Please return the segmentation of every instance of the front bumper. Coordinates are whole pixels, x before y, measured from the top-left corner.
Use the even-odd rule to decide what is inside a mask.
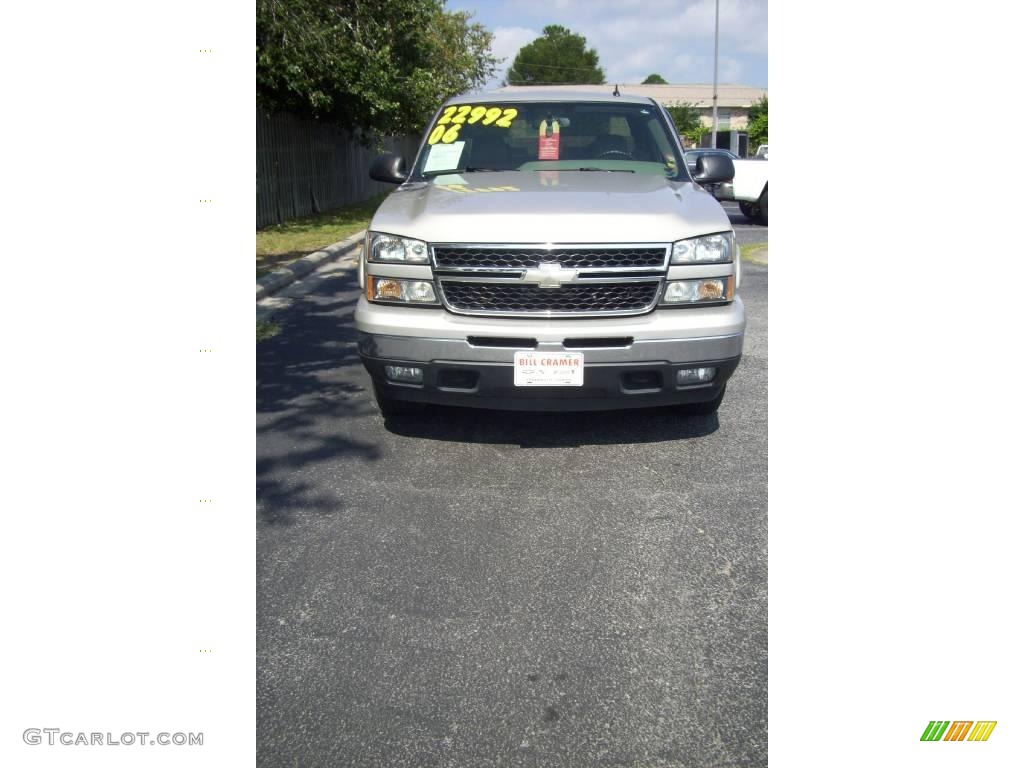
[[[635,317],[550,320],[466,317],[444,311],[376,305],[361,299],[356,311],[359,352],[366,369],[385,395],[397,400],[476,407],[521,410],[600,410],[706,402],[716,398],[740,361],[745,321],[741,300],[722,306],[661,310]],[[584,352],[584,383],[582,387],[514,387],[513,361],[516,351],[525,349],[556,353],[568,351]],[[716,376],[710,383],[678,387],[675,383],[678,368],[717,367]],[[416,366],[425,371],[422,385],[390,382],[385,375],[385,365]]]
[[[706,402],[716,398],[739,363],[740,358],[705,361],[701,365],[717,367],[716,377],[708,384],[680,387],[675,385],[676,369],[696,366],[654,362],[635,364],[585,363],[583,387],[514,387],[513,364],[436,360],[428,362],[376,358],[363,355],[362,360],[371,377],[390,399],[447,405],[514,410],[545,411],[587,411],[659,406]],[[424,370],[424,383],[420,385],[403,384],[387,381],[384,366],[395,365],[416,365]]]

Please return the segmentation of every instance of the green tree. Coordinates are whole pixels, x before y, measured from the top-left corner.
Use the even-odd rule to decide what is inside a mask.
[[[676,126],[677,133],[681,135],[687,134],[700,126],[700,120],[698,111],[691,103],[684,103],[683,104],[665,107]]]
[[[483,85],[494,74],[498,61],[490,52],[492,34],[471,20],[470,13],[444,11],[444,0],[387,0],[383,2],[325,2],[321,0],[257,0],[257,103],[268,112],[281,111],[331,121],[351,129],[387,134],[418,132],[443,98]]]
[[[642,84],[669,84],[660,74],[655,73],[647,76],[647,77]]]
[[[767,96],[762,96],[759,100],[754,102],[749,109],[748,114],[748,120],[754,120],[763,115],[767,116],[768,110],[768,100]]]
[[[506,80],[510,85],[525,85],[551,83],[568,84],[605,84],[605,73],[598,64],[599,58],[595,49],[586,49],[586,38],[558,25],[549,25],[544,28],[543,35],[520,49],[507,73]]]
[[[689,143],[696,147],[701,146],[701,142],[704,136],[710,133],[710,127],[699,124],[684,132],[683,133]]]
[[[763,96],[760,100],[751,105],[748,115],[747,131],[749,144],[756,149],[757,144],[768,143],[768,101],[767,96]]]

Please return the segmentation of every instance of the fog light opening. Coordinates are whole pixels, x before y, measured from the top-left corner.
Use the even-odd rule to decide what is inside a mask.
[[[405,366],[385,365],[385,371],[386,377],[391,381],[406,383],[422,384],[423,380],[423,369],[416,367]]]
[[[684,386],[707,383],[714,379],[717,369],[713,367],[698,367],[700,368],[682,369],[678,370],[676,376],[676,382],[678,386]]]

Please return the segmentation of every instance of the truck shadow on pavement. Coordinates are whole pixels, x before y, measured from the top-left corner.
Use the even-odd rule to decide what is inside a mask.
[[[425,413],[390,417],[384,422],[388,431],[396,435],[449,442],[489,444],[517,444],[523,448],[543,448],[661,442],[703,437],[715,432],[719,426],[718,415],[704,416],[690,415],[671,407],[585,412],[533,412],[505,411],[436,406],[427,409]]]
[[[338,512],[344,502],[315,476],[317,469],[351,458],[371,463],[382,457],[378,443],[361,437],[358,431],[339,429],[339,425],[369,417],[376,410],[368,394],[356,348],[352,314],[358,298],[358,287],[351,275],[339,279],[330,291],[297,300],[291,307],[274,314],[273,321],[282,327],[278,336],[258,343],[256,359],[257,509],[259,520],[272,524],[289,524],[297,512]]]
[[[323,396],[333,394],[353,394],[361,391],[359,385],[343,374],[342,369],[355,365],[361,366],[356,346],[356,333],[351,318],[358,296],[333,296],[329,301],[308,297],[288,310],[274,315],[274,320],[283,327],[280,335],[257,344],[257,413],[277,413],[294,405],[296,400],[306,396]]]
[[[346,506],[346,499],[323,478],[358,471],[357,466],[378,462],[408,438],[449,443],[515,445],[526,449],[650,443],[704,437],[719,429],[718,416],[693,416],[672,408],[585,412],[518,412],[435,406],[418,415],[382,419],[373,398],[371,381],[359,360],[352,314],[360,294],[353,272],[300,299],[273,316],[282,329],[279,335],[257,344],[257,458],[257,517],[266,524],[287,525],[306,513],[337,513]]]

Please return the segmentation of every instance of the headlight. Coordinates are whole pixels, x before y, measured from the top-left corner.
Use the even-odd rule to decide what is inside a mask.
[[[423,241],[385,234],[373,233],[370,240],[369,261],[374,262],[403,263],[428,263],[427,245]]]
[[[734,245],[733,233],[729,232],[702,236],[678,241],[673,244],[671,264],[723,263],[733,261]]]
[[[422,304],[438,304],[433,284],[431,281],[400,279],[367,275],[366,280],[366,296],[369,301]]]
[[[687,304],[732,301],[734,293],[734,280],[733,276],[676,281],[669,281],[666,285],[662,304]]]

